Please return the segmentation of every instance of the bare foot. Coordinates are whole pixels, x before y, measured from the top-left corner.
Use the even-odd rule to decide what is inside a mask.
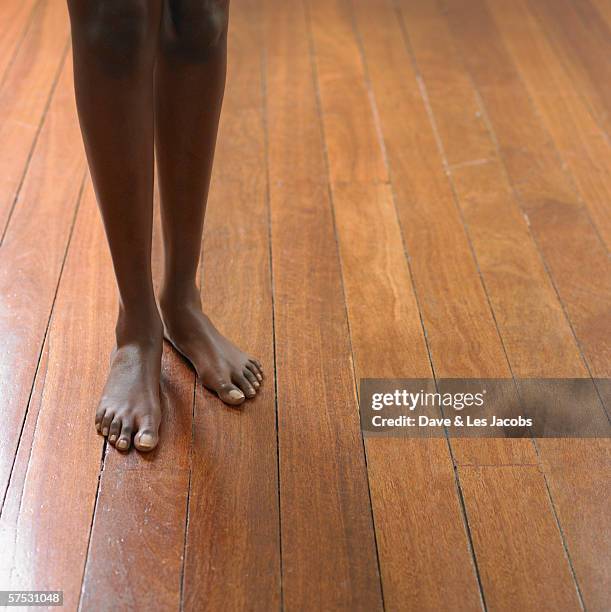
[[[96,429],[103,435],[119,450],[128,451],[133,438],[134,446],[141,451],[149,451],[156,447],[158,442],[158,433],[161,417],[159,387],[162,347],[162,330],[161,323],[157,322],[144,334],[125,334],[130,340],[117,341],[117,347],[112,354],[110,372],[96,414]]]
[[[263,379],[263,372],[260,363],[243,352],[220,333],[206,315],[202,312],[199,297],[169,305],[167,300],[161,300],[161,305],[166,337],[180,353],[192,364],[204,386],[215,392],[223,402],[232,405],[239,405],[247,398],[251,398],[255,396]]]

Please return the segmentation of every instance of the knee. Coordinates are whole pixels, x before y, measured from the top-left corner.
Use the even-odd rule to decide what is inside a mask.
[[[161,45],[162,51],[186,61],[195,63],[205,61],[213,54],[224,48],[225,39],[228,21],[228,9],[226,0],[170,0],[170,9],[163,24]]]
[[[92,10],[73,16],[73,37],[77,45],[81,45],[103,71],[117,77],[128,75],[138,67],[145,56],[149,34],[149,12],[147,0],[98,0]]]

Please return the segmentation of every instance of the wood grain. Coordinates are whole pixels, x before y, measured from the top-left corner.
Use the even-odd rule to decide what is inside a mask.
[[[611,316],[608,306],[611,299],[611,272],[606,250],[585,209],[578,199],[572,182],[559,161],[558,153],[533,108],[528,94],[483,2],[476,0],[459,6],[455,0],[446,0],[449,9],[449,18],[461,53],[482,99],[496,136],[509,178],[526,216],[560,298],[565,308],[592,375],[605,378],[611,362],[611,343],[608,335],[600,331],[611,329]]]
[[[71,245],[59,289],[48,337],[49,351],[44,390],[20,506],[15,538],[15,552],[9,589],[56,589],[60,585],[64,592],[64,605],[72,609],[78,605],[95,501],[103,439],[98,436],[93,425],[95,404],[104,384],[105,368],[100,368],[100,355],[108,356],[112,347],[112,329],[116,300],[110,262],[92,188],[89,183],[77,217],[74,241]]]
[[[611,210],[608,204],[611,194],[611,145],[603,130],[599,128],[579,94],[573,81],[547,41],[540,25],[530,12],[526,0],[521,0],[510,6],[496,2],[488,3],[496,24],[504,39],[545,127],[548,131],[576,183],[577,188],[607,249],[611,249]]]
[[[501,168],[496,163],[452,168],[454,180],[485,279],[514,374],[521,377],[549,376],[588,377],[588,372],[542,266],[526,226],[517,208]],[[538,452],[545,462],[550,461],[556,466],[575,462],[583,449],[588,448],[592,465],[598,465],[608,453],[605,443],[598,447],[587,441],[568,441],[538,440]],[[563,489],[575,488],[572,471],[562,472],[558,469],[553,480],[548,481],[556,512],[560,512],[565,499]],[[567,542],[569,552],[582,549],[591,536],[591,523],[585,520],[580,523],[575,521]],[[437,12],[437,33],[446,32],[446,47],[439,43],[445,38],[438,36],[435,49],[447,57],[452,49],[449,35],[439,12]],[[583,556],[578,555],[574,562],[577,579],[588,573],[585,566],[582,570]],[[483,72],[481,57],[496,57],[488,47],[479,50],[478,71]],[[465,105],[464,111],[466,118],[486,109]],[[588,502],[593,512],[603,513],[594,495]],[[597,595],[590,592],[591,584],[583,587],[586,604]],[[602,407],[593,392],[593,405],[589,408],[602,412]],[[510,62],[495,64],[502,68],[501,72],[511,73]],[[425,75],[432,68],[423,59],[422,70]],[[514,152],[500,147],[504,157],[511,156]],[[406,16],[414,28],[414,15],[408,12]],[[508,15],[501,21],[505,26],[511,21]],[[498,106],[503,99],[490,97]],[[453,137],[442,133],[442,140]],[[478,19],[482,19],[482,11],[478,11]],[[491,31],[487,24],[484,30]],[[472,57],[475,66],[475,53]],[[601,556],[599,563],[604,564]]]
[[[154,469],[112,469],[103,471],[95,511],[92,535],[83,587],[82,609],[107,611],[119,609],[140,610],[179,610],[186,507],[189,479],[188,470],[167,468],[160,465]]]
[[[357,168],[384,167],[383,179],[388,172],[381,143],[376,140],[378,129],[357,38],[353,29],[350,3],[341,1],[324,3],[311,0],[310,5],[315,55],[337,237],[339,242],[344,291],[349,322],[356,380],[366,377],[431,378],[432,372],[390,185],[378,182],[381,177]],[[445,440],[369,439],[365,441],[385,605],[399,610],[407,600],[419,609],[437,609],[454,604],[456,593],[460,593],[461,609],[475,609],[478,605],[477,582],[472,566],[467,536],[464,530],[450,453]],[[348,149],[338,143],[344,124],[360,126],[360,133],[370,135],[367,140]],[[447,538],[432,540],[429,533],[440,525]],[[428,487],[433,477],[438,485],[432,493]],[[348,172],[345,163],[347,149],[351,158]],[[429,466],[431,471],[417,469],[421,465]],[[345,110],[340,114],[335,110],[343,105]],[[332,31],[328,27],[329,22],[336,26]],[[406,465],[412,466],[406,474]]]
[[[571,557],[587,609],[603,611],[608,608],[611,576],[608,560],[611,549],[611,534],[609,528],[610,515],[608,502],[611,491],[610,463],[603,464],[590,461],[588,466],[546,466],[546,475],[555,504],[561,527],[569,544]],[[573,459],[576,454],[572,445],[570,448]],[[609,457],[609,445],[606,443],[607,457]]]
[[[57,78],[65,54],[69,30],[66,3],[52,0],[45,0],[35,11],[25,37],[6,74],[0,94],[0,115],[2,119],[0,126],[0,233],[3,234],[26,170],[31,150],[36,139],[48,100]]]
[[[381,596],[363,450],[350,354],[350,346],[328,187],[325,177],[320,180],[325,158],[313,82],[313,66],[304,60],[309,57],[306,15],[301,2],[289,3],[270,0],[265,3],[267,99],[271,206],[280,464],[283,572],[283,603],[288,610],[314,609],[381,610]],[[285,139],[281,123],[287,119],[287,109],[292,109],[295,124],[309,126],[305,140],[297,137],[285,155],[295,155],[290,148],[309,154],[297,167],[282,175]],[[283,82],[278,75],[291,75]]]
[[[0,88],[7,70],[13,60],[33,16],[33,12],[38,3],[38,0],[5,0],[0,7],[0,30],[2,34],[0,41]]]
[[[0,417],[3,423],[3,434],[0,440],[0,500],[5,493],[37,365],[74,221],[75,212],[85,173],[85,162],[73,99],[71,62],[66,62],[36,146],[20,194],[20,198],[0,251],[0,355]]]
[[[3,552],[0,556],[0,584],[9,585],[15,554],[16,538],[22,494],[26,478],[31,449],[37,428],[37,422],[43,394],[48,364],[48,342],[45,342],[41,354],[29,404],[26,420],[22,431],[9,486],[3,499],[3,503],[0,515],[0,548]]]
[[[504,354],[496,367],[505,368],[505,376],[512,374],[505,353],[508,341],[513,342],[514,354],[518,348],[523,362],[531,363],[532,345],[524,346],[527,335],[522,336],[523,314],[514,304],[522,304],[515,291],[531,299],[530,288],[542,286],[543,296],[547,297],[546,305],[536,319],[537,330],[564,347],[554,362],[563,364],[564,352],[579,359],[579,355],[563,313],[522,218],[506,187],[505,195],[498,191],[498,184],[503,185],[505,179],[497,163],[493,165],[487,157],[494,149],[492,141],[485,143],[480,113],[476,112],[477,97],[459,63],[454,60],[456,53],[448,42],[449,33],[434,5],[405,1],[400,5],[404,13],[408,47],[413,50],[416,63],[421,75],[424,99],[431,105],[433,125],[438,131],[444,155],[446,137],[455,156],[452,174],[474,178],[465,182],[481,195],[478,206],[474,199],[464,203],[465,193],[455,186],[457,201],[461,208],[460,221],[465,220],[470,243],[478,260],[478,268],[486,287],[486,295],[495,311],[495,322],[502,337],[494,342]],[[500,464],[504,453],[518,448],[531,463],[537,463],[534,447],[527,441],[498,442],[453,440],[452,445],[459,461],[481,463],[491,447],[498,451],[494,462]],[[573,580],[562,564],[566,563],[560,537],[552,541],[530,541],[533,548],[545,548],[548,555],[553,556],[562,570],[556,577],[559,581]],[[486,581],[487,572],[494,571],[476,543],[475,552],[483,575],[484,598],[497,597],[504,587],[496,581]],[[472,143],[473,159],[458,156],[459,146],[452,138],[461,139],[461,125],[479,136]],[[434,367],[451,367],[445,354],[440,358],[432,354]],[[516,501],[510,495],[500,497],[498,505],[509,509]],[[540,507],[549,521],[554,519],[553,509],[548,502]],[[525,490],[520,492],[524,505],[536,501],[530,499],[531,491]],[[441,127],[437,126],[435,110],[442,115]],[[446,71],[454,76],[448,83],[443,80]],[[528,304],[539,304],[533,300],[523,305],[532,319]],[[521,245],[517,258],[513,255],[517,243]],[[448,106],[444,100],[452,96],[455,102]],[[557,326],[548,325],[548,313]],[[540,476],[540,487],[545,487],[545,480]],[[428,90],[429,78],[433,83],[433,90]],[[511,587],[518,590],[522,586],[518,584]],[[485,546],[495,546],[490,540]],[[527,590],[521,596],[530,597]],[[455,121],[461,111],[463,116]],[[521,345],[515,341],[521,337]],[[471,375],[479,376],[475,370]]]
[[[589,0],[576,2],[569,0],[528,0],[532,10],[539,18],[541,24],[574,82],[576,90],[588,104],[590,110],[608,136],[611,136],[611,117],[609,110],[611,103],[611,67],[608,60],[611,49],[611,26],[608,21],[609,9],[607,8],[607,20],[604,20]]]
[[[537,467],[507,466],[503,467],[460,467],[461,483],[464,490],[466,507],[478,556],[482,581],[485,586],[485,599],[487,608],[497,610],[580,610],[580,602],[561,545],[559,532],[553,516],[548,510],[549,502],[543,479]],[[533,542],[547,544],[533,546]],[[512,500],[511,504],[505,503],[508,498]]]

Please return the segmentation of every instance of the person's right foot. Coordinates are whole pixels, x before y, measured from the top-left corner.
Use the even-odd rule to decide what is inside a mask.
[[[143,340],[134,340],[119,344],[112,354],[110,371],[96,414],[96,429],[103,435],[119,450],[126,451],[130,448],[133,439],[134,446],[141,451],[149,451],[156,447],[158,442],[158,431],[161,419],[159,383],[162,351],[162,333],[160,324]]]

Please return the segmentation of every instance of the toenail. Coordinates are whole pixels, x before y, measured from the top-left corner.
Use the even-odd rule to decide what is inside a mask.
[[[109,439],[110,442],[115,442],[115,441],[117,438],[118,437],[114,434],[110,436]]]
[[[153,437],[151,434],[145,433],[140,436],[139,440],[139,444],[142,446],[152,446],[153,444]]]
[[[122,439],[117,442],[117,448],[122,449],[126,449],[128,445],[128,441],[124,439]]]
[[[260,386],[259,382],[255,382],[253,383],[255,387],[256,388],[258,389]]]
[[[106,426],[104,429],[103,427],[102,434],[105,436],[109,435],[108,434],[108,429]]]
[[[244,394],[240,391],[234,389],[230,391],[229,390],[228,396],[232,399],[242,399],[244,398]]]

